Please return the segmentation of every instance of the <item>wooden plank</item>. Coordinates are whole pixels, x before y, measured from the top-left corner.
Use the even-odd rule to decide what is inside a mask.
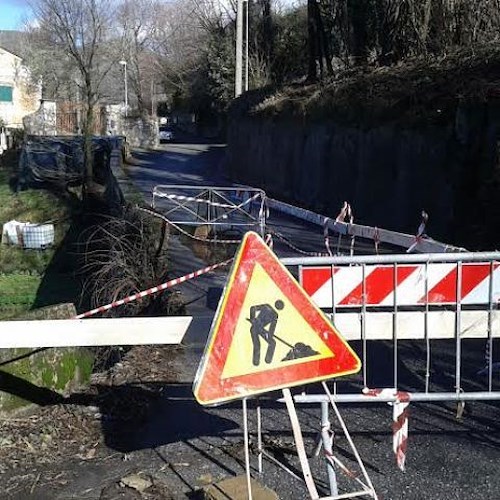
[[[118,318],[114,319],[106,318],[75,320],[9,321],[0,322],[0,348],[72,347],[118,345],[178,344],[181,342],[191,323],[193,317],[181,316],[175,317],[144,317]]]

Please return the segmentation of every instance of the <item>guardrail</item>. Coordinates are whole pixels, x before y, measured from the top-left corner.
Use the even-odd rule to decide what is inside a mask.
[[[349,223],[327,217],[303,208],[294,206],[278,200],[268,198],[267,203],[270,208],[320,226],[335,233],[343,235],[348,235],[398,246],[415,252],[426,253],[435,252],[440,253],[444,252],[448,253],[465,251],[465,249],[440,242],[426,236],[417,236],[370,226]]]

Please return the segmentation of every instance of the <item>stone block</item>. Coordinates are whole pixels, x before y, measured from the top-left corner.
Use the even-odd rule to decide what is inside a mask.
[[[247,481],[245,474],[238,476],[226,479],[203,488],[203,498],[206,500],[248,500]],[[252,478],[251,480],[252,496],[253,500],[277,500],[279,498],[275,492],[261,484]]]

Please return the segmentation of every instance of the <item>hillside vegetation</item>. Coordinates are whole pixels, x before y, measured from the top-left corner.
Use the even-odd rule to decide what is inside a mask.
[[[338,72],[335,76],[315,84],[292,84],[279,89],[270,87],[262,90],[250,92],[237,100],[232,108],[233,116],[248,114],[252,116],[291,118],[313,120],[331,119],[340,122],[356,125],[373,125],[390,122],[411,124],[446,123],[454,116],[458,104],[470,102],[481,103],[500,96],[500,47],[492,42],[473,49],[462,49],[442,57],[425,57],[412,58],[393,66],[371,67],[358,67]]]

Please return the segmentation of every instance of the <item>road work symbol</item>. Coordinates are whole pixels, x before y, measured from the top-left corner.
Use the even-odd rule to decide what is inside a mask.
[[[284,308],[284,304],[282,300],[277,300],[274,304],[274,308],[269,304],[261,304],[250,307],[250,318],[246,318],[251,324],[250,330],[253,348],[252,360],[253,366],[259,366],[261,359],[261,339],[267,343],[267,349],[264,362],[268,364],[272,363],[276,347],[277,340],[291,349],[281,361],[286,361],[321,354],[302,342],[298,342],[294,346],[276,334],[276,330],[278,319],[278,312]]]
[[[268,364],[272,362],[276,346],[275,332],[278,319],[278,311],[283,309],[284,305],[283,301],[277,300],[274,305],[275,309],[269,304],[254,305],[250,309],[250,318],[247,318],[251,325],[250,330],[253,347],[253,351],[252,362],[254,366],[260,365],[261,338],[267,343],[267,349],[264,361]]]
[[[208,342],[196,376],[193,391],[198,401],[205,405],[225,402],[274,390],[356,372],[360,367],[360,361],[331,323],[320,311],[260,237],[254,233],[247,233],[239,249],[212,326]]]

